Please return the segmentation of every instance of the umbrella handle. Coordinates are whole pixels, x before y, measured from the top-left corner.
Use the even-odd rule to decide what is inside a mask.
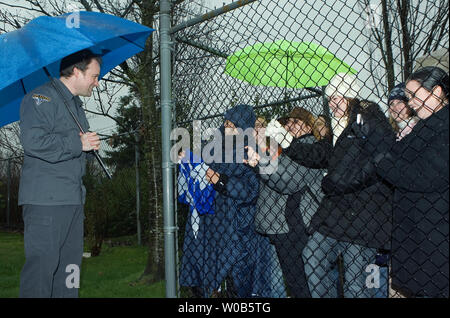
[[[99,163],[109,179],[113,179],[102,159],[99,154],[97,150],[92,150],[88,152],[90,152],[93,153]],[[75,122],[79,128],[81,133],[84,134],[85,132],[81,125],[73,113],[68,106],[67,104],[66,106],[67,108]]]
[[[53,81],[47,69],[44,66],[44,70],[49,78],[52,84],[52,85],[60,95],[61,96],[68,111],[78,127],[81,133],[84,134],[85,132],[78,120],[70,108],[59,87],[57,87]],[[109,179],[113,179],[102,159],[99,154],[97,150],[92,150],[93,153]]]
[[[113,179],[102,159],[99,154],[97,150],[92,150],[88,152],[92,152],[103,169],[109,179]],[[74,114],[67,104],[65,100],[64,100],[67,110],[68,110],[79,129],[82,134],[85,134],[85,132],[78,120],[75,116]]]

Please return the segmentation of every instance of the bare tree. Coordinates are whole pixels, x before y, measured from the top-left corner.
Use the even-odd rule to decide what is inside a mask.
[[[20,157],[23,155],[23,151],[20,145],[19,136],[19,126],[16,122],[7,126],[0,128],[0,150],[3,158],[16,157]]]
[[[374,5],[370,0],[364,0],[359,3],[368,16],[368,45],[371,63],[370,70],[377,82],[375,87],[382,86],[385,94],[393,88],[397,82],[404,81],[413,70],[413,64],[418,57],[429,53],[448,44],[448,27],[449,19],[448,0],[429,1],[407,0],[380,0],[380,4]],[[381,61],[378,65],[374,65],[377,60]]]

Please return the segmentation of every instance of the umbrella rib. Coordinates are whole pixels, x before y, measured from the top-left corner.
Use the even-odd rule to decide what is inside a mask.
[[[130,40],[129,40],[123,36],[121,36],[119,37],[130,43],[142,49],[143,50],[145,50],[145,48],[141,46]]]
[[[23,81],[23,79],[20,80],[20,81],[23,91],[25,95],[27,94]]]
[[[43,69],[49,79],[51,80],[51,76],[47,68],[48,67],[43,67]]]
[[[267,74],[267,70],[271,68],[272,68],[275,73],[278,73],[276,69],[272,66],[272,61],[276,60],[277,58],[277,54],[271,54],[271,52],[264,52],[264,54],[260,54],[268,57],[268,59],[266,63],[263,59],[264,65],[264,74]],[[258,73],[263,72],[263,67],[260,67],[258,71]],[[280,74],[282,79],[282,75],[284,74]],[[283,57],[284,57],[283,53],[282,56]],[[257,76],[260,77],[260,75]]]

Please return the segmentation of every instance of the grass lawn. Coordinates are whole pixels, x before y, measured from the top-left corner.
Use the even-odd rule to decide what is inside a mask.
[[[18,297],[19,291],[20,272],[25,260],[24,255],[23,238],[22,234],[0,232],[0,298],[11,297]]]
[[[137,246],[115,247],[111,247],[103,246],[100,256],[91,258],[83,258],[81,270],[80,288],[79,295],[82,298],[108,297],[143,297],[148,298],[161,297],[165,297],[165,286],[163,281],[152,285],[136,282],[144,270],[147,260],[147,247]],[[0,298],[18,297],[19,291],[20,272],[25,261],[23,243],[23,235],[16,233],[0,232]]]

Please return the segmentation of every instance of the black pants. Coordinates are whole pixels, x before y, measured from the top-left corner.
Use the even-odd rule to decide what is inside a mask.
[[[311,298],[304,268],[304,264],[302,254],[303,250],[307,243],[309,236],[306,232],[306,229],[298,207],[300,202],[291,196],[287,203],[285,215],[289,228],[289,232],[285,234],[277,234],[269,235],[270,240],[275,247],[280,263],[284,278],[289,289],[291,297],[298,298]]]
[[[20,284],[20,297],[46,298],[65,297],[73,298],[78,297],[78,289],[75,275],[80,273],[80,269],[83,251],[83,226],[84,216],[83,205],[51,206],[23,205],[23,216],[25,228],[24,235],[24,243],[26,260],[21,273]]]

